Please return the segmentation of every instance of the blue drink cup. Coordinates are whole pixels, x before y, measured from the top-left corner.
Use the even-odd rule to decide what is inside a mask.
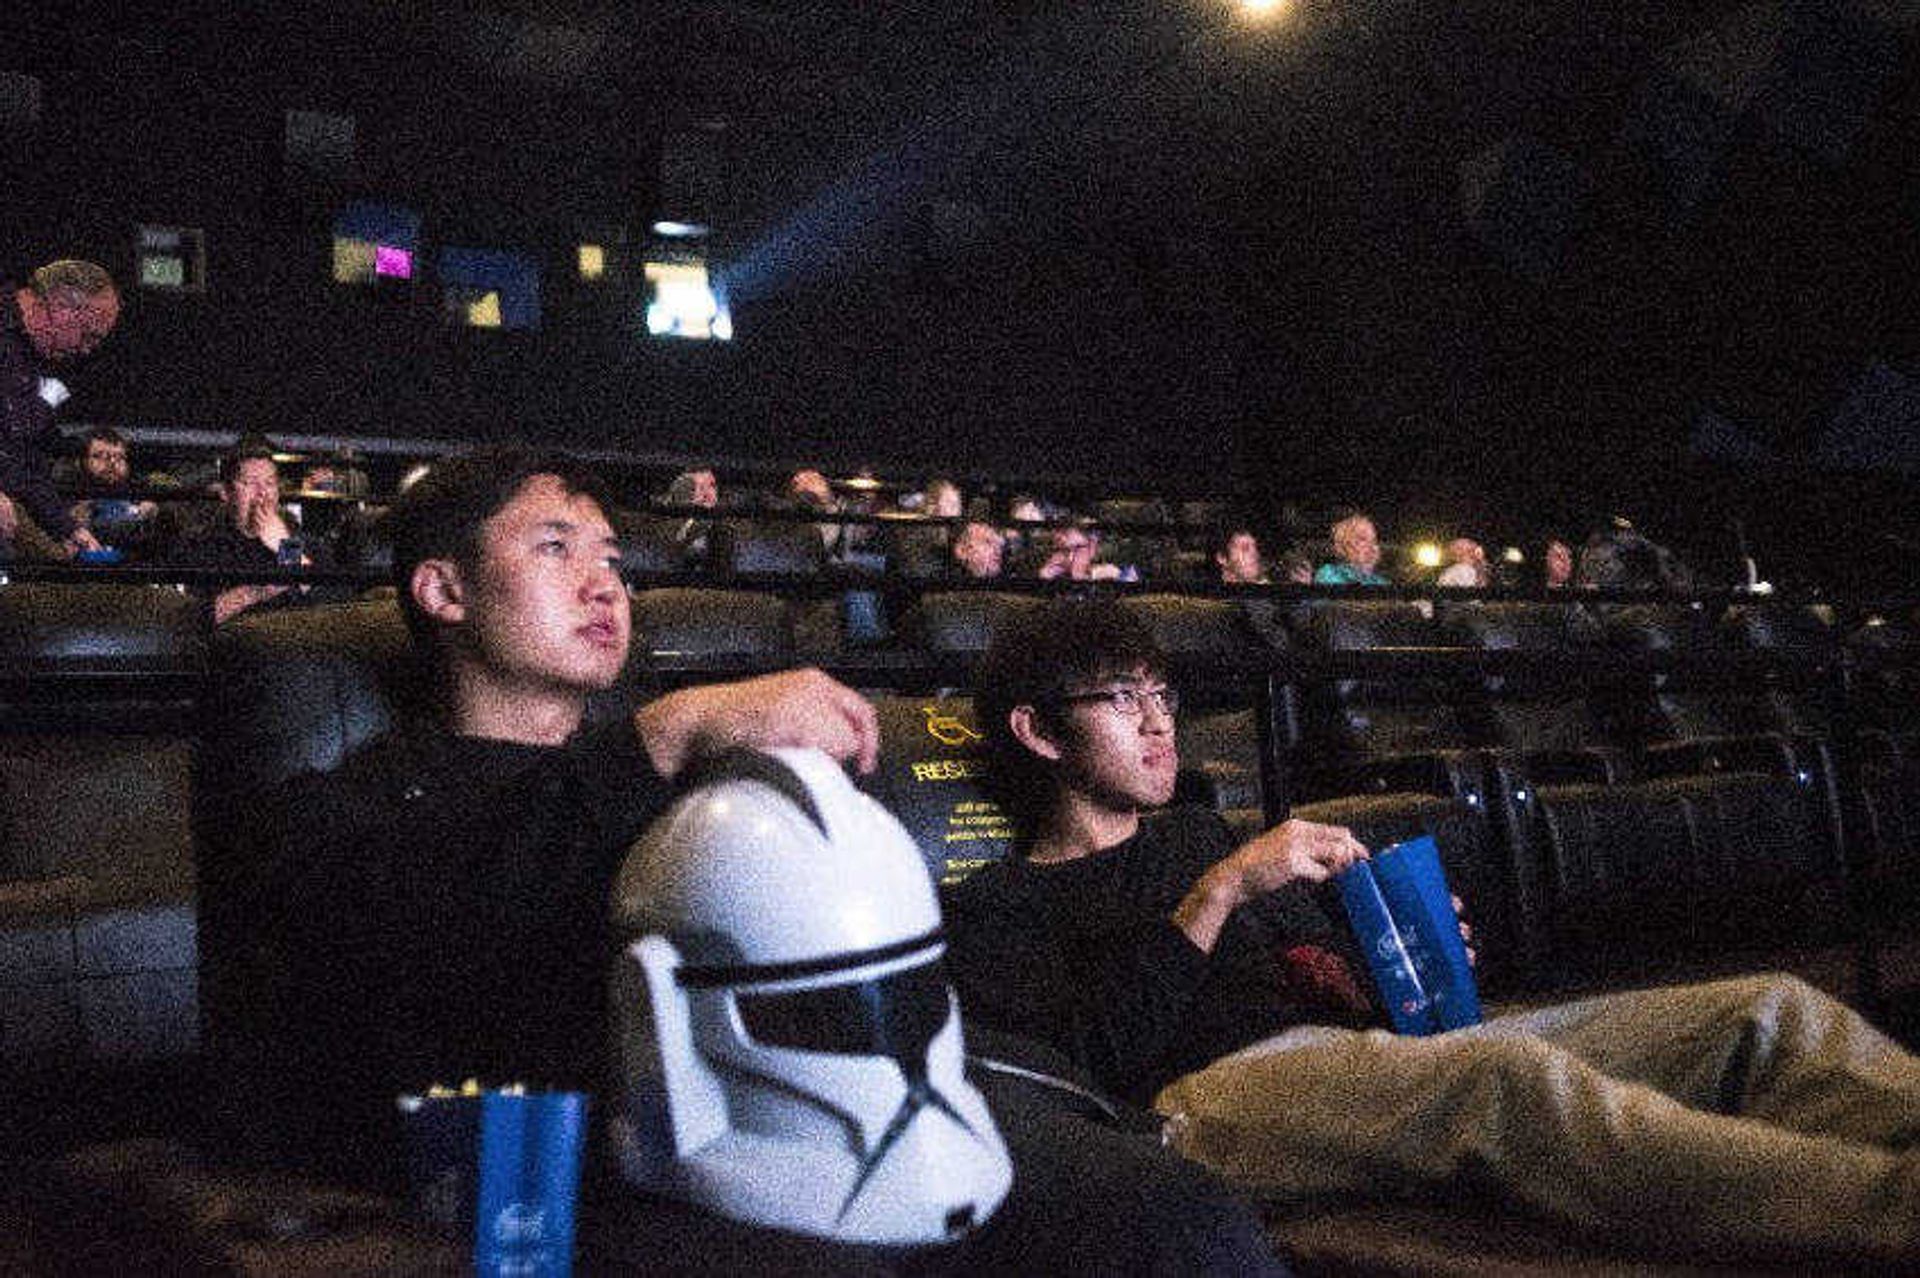
[[[474,1271],[483,1278],[567,1278],[571,1271],[577,1194],[586,1135],[587,1097],[581,1093],[525,1093],[491,1091],[472,1094],[400,1098],[407,1147],[409,1176],[418,1210],[445,1233],[471,1240]]]

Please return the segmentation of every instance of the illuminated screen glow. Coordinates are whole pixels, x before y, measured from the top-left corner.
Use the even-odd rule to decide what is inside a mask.
[[[645,264],[645,276],[650,293],[646,316],[647,329],[651,335],[704,339],[730,340],[733,334],[730,317],[711,288],[706,263],[698,261],[661,262],[651,261]]]
[[[184,259],[168,254],[143,254],[140,259],[139,268],[140,283],[147,287],[178,288],[184,287],[186,280],[186,269]]]

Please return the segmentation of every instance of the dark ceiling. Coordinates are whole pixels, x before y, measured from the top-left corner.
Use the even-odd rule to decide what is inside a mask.
[[[1226,0],[900,3],[621,3],[616,0],[283,0],[271,6],[207,3],[198,19],[130,17],[119,5],[36,5],[27,22],[81,33],[75,44],[155,64],[250,65],[255,79],[319,106],[398,102],[430,113],[457,83],[466,109],[513,113],[523,94],[594,125],[658,138],[706,124],[722,125],[720,219],[742,260],[828,263],[838,270],[990,272],[996,263],[1074,257],[1215,320],[1255,427],[1244,464],[1261,473],[1457,475],[1497,487],[1502,473],[1571,488],[1682,465],[1699,420],[1712,414],[1721,441],[1791,465],[1815,455],[1837,405],[1870,367],[1919,374],[1919,150],[1913,0],[1788,0],[1694,4],[1297,0],[1283,22],[1248,25]],[[820,281],[770,269],[741,280],[743,291],[805,290]]]

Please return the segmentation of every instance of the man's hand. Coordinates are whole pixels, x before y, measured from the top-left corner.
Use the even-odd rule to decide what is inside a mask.
[[[1323,882],[1369,854],[1348,828],[1295,819],[1263,833],[1208,869],[1177,907],[1172,920],[1201,950],[1210,952],[1226,917],[1242,904],[1293,881]]]
[[[786,746],[816,747],[841,762],[853,761],[862,773],[873,771],[878,755],[878,728],[876,712],[865,698],[816,669],[804,669],[724,684],[687,688],[670,693],[641,708],[635,715],[635,728],[658,773],[671,779],[693,759],[737,747],[766,748]]]
[[[290,588],[284,585],[264,584],[249,584],[232,587],[215,594],[212,607],[214,625],[222,624],[240,612],[274,598]]]
[[[276,504],[263,494],[251,501],[243,514],[242,529],[250,536],[277,552],[281,544],[290,533],[290,529]]]
[[[1450,894],[1451,907],[1456,916],[1459,932],[1465,947],[1467,959],[1470,966],[1477,966],[1477,952],[1473,945],[1473,930],[1467,917],[1465,904],[1458,895]]]
[[[13,502],[4,493],[0,493],[0,542],[11,542],[17,533],[18,525],[18,517]]]
[[[81,551],[97,551],[102,548],[101,544],[91,532],[84,527],[77,527],[65,540],[64,544],[69,557]]]

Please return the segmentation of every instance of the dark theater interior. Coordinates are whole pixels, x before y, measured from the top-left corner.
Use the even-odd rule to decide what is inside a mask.
[[[1920,5],[1908,0],[1410,4],[1395,0],[818,0],[196,0],[157,6],[18,0],[0,9],[0,1274],[758,1273],[1739,1274],[1920,1272],[1920,129]],[[1693,1061],[1697,1095],[1634,1065],[1578,1060],[1693,1120],[1730,1123],[1713,1173],[1636,1144],[1641,1099],[1570,1117],[1481,1059],[1418,1113],[1460,1113],[1449,1158],[1375,1114],[1281,1136],[1257,1175],[1171,1099],[1213,1067],[1118,1078],[1069,997],[1134,964],[1109,1012],[1152,1006],[1181,1034],[1238,978],[1225,955],[1253,934],[1284,1014],[1236,1044],[1339,1035],[1366,1068],[1477,1043],[1651,989],[1789,988],[1849,1027],[1809,1038],[1888,1082],[1858,1121],[1802,1125],[1769,1109],[1799,1014],[1768,1010]],[[1485,1025],[1391,1035],[1377,945],[1341,903],[1351,853],[1294,853],[1328,830],[1349,850],[1431,838],[1469,940]],[[728,879],[669,943],[709,955],[655,981],[628,921],[672,912],[634,886],[700,802],[744,789],[786,802],[858,875],[802,868],[786,894]],[[856,935],[888,839],[840,847],[832,780],[745,751],[824,749],[911,849],[908,893],[948,928],[766,959],[740,927]],[[1107,894],[1043,946],[1040,1013],[972,1002],[981,901],[1029,900],[1069,869]],[[589,1103],[539,1211],[496,1184],[494,1120],[525,1086]],[[1169,901],[1092,876],[1187,815],[1218,848]],[[1281,858],[1262,891],[1329,922],[1325,938],[1249,897],[1199,929],[1202,888],[1253,854]],[[1042,616],[1098,635],[1023,703],[1010,651]],[[417,1094],[477,1077],[460,1146],[423,1150]],[[981,1138],[1001,1188],[956,1208],[940,1187],[968,1162],[928,1130]],[[830,1067],[904,1091],[876,1120],[807,1091]],[[1117,736],[1166,778],[1146,799],[1078,760]],[[951,973],[948,1020],[909,1016],[903,973]],[[1695,1030],[1644,1010],[1620,1037],[1679,1053]],[[862,1000],[791,1012],[825,972],[858,970]],[[782,1212],[846,1173],[845,1201],[810,1225]],[[548,661],[538,608],[569,609],[564,669]],[[1395,952],[1418,984],[1427,951],[1405,921]],[[1361,1185],[1279,1169],[1364,1166]]]

